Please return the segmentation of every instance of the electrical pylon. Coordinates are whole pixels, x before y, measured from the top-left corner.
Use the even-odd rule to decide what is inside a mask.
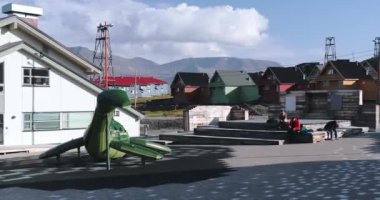
[[[93,58],[93,63],[98,66],[102,69],[102,74],[99,76],[94,78],[100,87],[106,89],[109,87],[110,81],[110,77],[113,77],[112,58],[112,54],[110,42],[109,28],[113,26],[112,24],[107,24],[105,21],[104,24],[100,24],[97,28],[97,34],[95,42],[95,48]]]

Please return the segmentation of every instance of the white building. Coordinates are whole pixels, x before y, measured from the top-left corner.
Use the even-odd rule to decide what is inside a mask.
[[[131,98],[150,97],[161,96],[170,94],[170,87],[165,81],[152,77],[132,77],[124,76],[122,77],[113,77],[109,79],[113,80],[109,83],[113,88],[117,88],[126,91],[128,96]]]
[[[88,81],[86,77],[94,73],[101,73],[98,68],[73,54],[61,44],[41,31],[36,27],[38,18],[43,12],[41,8],[12,4],[6,4],[1,10],[10,16],[0,19],[0,143],[4,145],[24,145],[50,143],[59,143],[82,136],[90,121],[96,106],[96,95],[103,90]],[[140,121],[143,116],[133,109],[123,109],[116,112],[115,120],[124,125],[130,136],[140,136]]]

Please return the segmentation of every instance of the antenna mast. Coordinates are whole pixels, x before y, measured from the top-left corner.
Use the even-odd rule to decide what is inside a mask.
[[[110,24],[107,24],[105,21],[104,24],[100,24],[97,28],[97,35],[95,41],[95,48],[93,58],[93,63],[98,66],[102,69],[102,74],[98,77],[94,79],[98,81],[99,82],[97,82],[100,87],[106,89],[108,89],[109,84],[110,80],[110,75],[112,78],[113,74],[112,61],[112,53],[111,49],[109,31],[108,29],[114,25]]]
[[[375,45],[374,48],[374,57],[379,57],[380,55],[380,37],[376,37],[373,41]]]
[[[335,41],[335,37],[326,37],[325,52],[325,56],[324,61],[325,65],[328,61],[332,61],[336,60],[336,52]]]

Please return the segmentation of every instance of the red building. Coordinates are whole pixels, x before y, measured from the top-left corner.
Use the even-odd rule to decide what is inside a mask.
[[[298,68],[292,67],[268,67],[264,73],[262,77],[261,85],[260,90],[261,88],[262,101],[266,103],[279,104],[280,92],[285,92],[291,89],[296,89],[296,83],[302,83],[305,79],[304,75]],[[307,88],[307,84],[306,86],[305,83],[301,84],[299,89]]]

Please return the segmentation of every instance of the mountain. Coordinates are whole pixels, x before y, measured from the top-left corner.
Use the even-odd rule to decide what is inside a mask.
[[[114,70],[114,74],[117,76],[134,76],[136,72],[135,69],[138,69],[138,74],[140,71],[144,72],[148,72],[154,70],[153,68],[155,68],[159,66],[160,65],[150,60],[139,57],[132,58],[130,59],[115,55],[113,55],[112,58],[112,65]],[[70,47],[72,48],[68,48],[71,52],[87,60],[92,64],[94,51],[92,51],[84,47]]]
[[[160,70],[164,71],[183,72],[203,72],[207,73],[211,76],[215,70],[230,70],[230,71],[234,70],[252,72],[265,71],[267,67],[272,66],[281,66],[279,63],[271,61],[261,60],[247,59],[231,57],[204,57],[202,58],[187,58],[179,60],[164,64],[159,66]]]
[[[171,83],[172,80],[176,72],[201,72],[208,73],[210,77],[214,72],[216,70],[241,70],[249,72],[265,71],[268,66],[281,66],[279,63],[272,61],[237,58],[233,57],[213,57],[191,58],[182,59],[160,65],[148,59],[137,57],[130,59],[119,56],[113,55],[112,65],[114,69],[114,76],[134,76],[136,68],[138,76],[153,76]],[[75,54],[87,60],[92,63],[93,51],[83,47],[73,47],[68,49]]]

